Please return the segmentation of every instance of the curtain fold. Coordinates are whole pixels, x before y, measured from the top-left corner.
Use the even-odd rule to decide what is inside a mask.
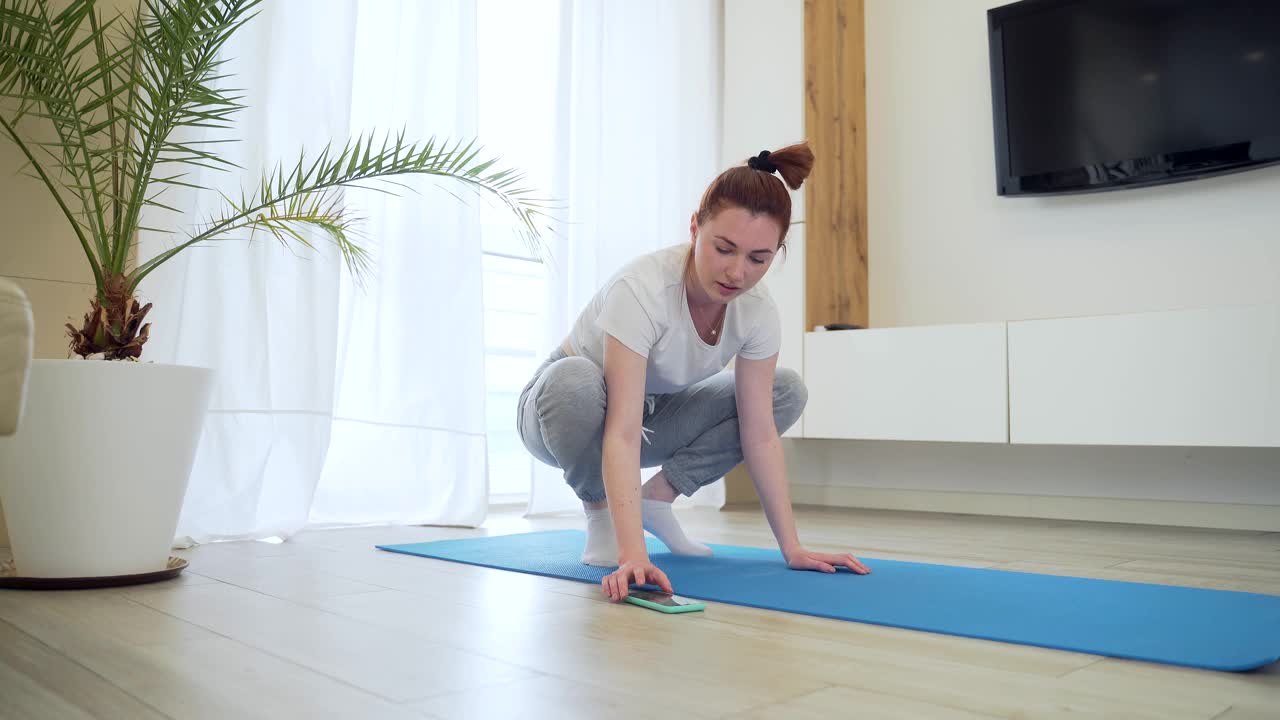
[[[312,236],[320,251],[284,247],[263,233],[182,253],[143,281],[141,296],[154,304],[146,360],[214,367],[218,382],[178,528],[179,538],[197,541],[290,536],[308,525],[403,523],[479,525],[487,507],[484,324],[480,230],[485,201],[456,186],[412,178],[397,198],[369,190],[347,190],[346,198],[363,223],[375,270],[366,287],[357,288],[321,234]],[[562,0],[549,11],[559,13],[559,56],[552,149],[551,188],[538,188],[568,208],[557,236],[550,236],[541,338],[544,354],[562,339],[578,312],[608,275],[636,255],[687,240],[687,224],[703,189],[720,169],[721,3],[717,0],[656,0],[649,2]],[[198,169],[183,180],[234,195],[254,188],[261,173],[279,162],[295,163],[301,146],[313,157],[327,142],[405,127],[409,139],[477,136],[479,102],[477,4],[471,0],[283,0],[265,4],[223,51],[229,86],[244,90],[234,133],[189,133],[186,140],[241,139],[218,148],[245,170],[228,173]],[[160,201],[179,209],[179,214],[149,208],[142,224],[150,229],[183,230],[208,219],[219,207],[219,194],[171,188]],[[557,471],[534,464],[529,514],[581,510]],[[139,259],[148,259],[183,237],[150,230],[139,233]],[[695,497],[700,504],[721,505],[724,491],[717,483]],[[520,73],[519,50],[508,48],[510,72]]]
[[[478,217],[483,201],[454,186],[414,177],[396,198],[373,190],[346,190],[348,204],[361,218],[375,270],[364,288],[357,288],[322,234],[311,238],[320,250],[282,246],[267,234],[190,249],[155,272],[141,285],[142,297],[155,303],[147,360],[215,367],[218,381],[178,528],[180,540],[288,537],[309,524],[392,523],[479,525],[487,507],[481,259]],[[185,180],[233,195],[254,189],[262,172],[279,162],[294,163],[302,146],[313,159],[327,142],[406,128],[406,139],[473,137],[476,133],[476,25],[474,4],[468,0],[313,1],[267,3],[224,49],[226,85],[243,89],[245,106],[232,134],[204,131],[190,140],[238,137],[241,143],[217,146],[245,171],[197,171]],[[162,201],[182,212],[149,210],[142,225],[162,229],[189,228],[219,209],[218,193],[168,192]],[[144,230],[139,239],[139,258],[150,258],[182,237]]]
[[[600,2],[596,0],[562,0],[561,9],[560,55],[553,196],[564,199],[568,214],[559,237],[552,239],[544,303],[543,356],[561,342],[581,309],[610,275],[635,256],[688,240],[688,224],[704,189],[720,170],[722,33],[721,3],[716,0],[656,0],[649,2]],[[528,515],[581,511],[581,504],[564,482],[560,471],[535,462]],[[723,505],[723,484],[718,482],[695,495],[695,504]]]

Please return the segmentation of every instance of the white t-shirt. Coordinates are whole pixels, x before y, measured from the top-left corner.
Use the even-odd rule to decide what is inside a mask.
[[[736,355],[749,359],[765,359],[777,353],[780,347],[780,324],[776,305],[762,283],[730,300],[718,343],[710,346],[697,333],[690,314],[684,282],[685,262],[692,245],[681,244],[639,257],[622,268],[596,294],[581,312],[568,339],[574,353],[587,358],[603,369],[605,334],[611,335],[627,347],[648,359],[645,394],[664,394],[678,392],[723,370]]]

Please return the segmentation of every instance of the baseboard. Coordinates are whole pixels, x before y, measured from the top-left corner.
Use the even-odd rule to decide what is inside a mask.
[[[1274,532],[1280,531],[1280,506],[1080,497],[1024,495],[875,488],[825,485],[791,484],[791,496],[794,504],[834,507],[847,507],[1073,520]]]
[[[759,506],[759,499],[749,474],[746,469],[744,464],[739,464],[724,477],[725,492],[725,507],[752,505]]]

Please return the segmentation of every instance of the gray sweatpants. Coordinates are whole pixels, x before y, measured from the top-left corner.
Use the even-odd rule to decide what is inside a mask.
[[[540,461],[564,470],[565,480],[582,501],[599,502],[606,499],[602,470],[602,447],[607,393],[602,370],[584,357],[567,357],[559,348],[540,366],[520,395],[517,416],[518,431],[526,448]],[[645,468],[661,466],[674,490],[691,496],[696,490],[720,478],[744,460],[739,435],[734,375],[726,370],[680,392],[646,397],[640,465]],[[781,434],[799,418],[807,401],[807,391],[797,372],[780,367],[775,374],[773,397],[775,425]]]

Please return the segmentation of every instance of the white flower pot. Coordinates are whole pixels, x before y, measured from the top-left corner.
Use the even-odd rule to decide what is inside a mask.
[[[4,507],[17,575],[36,578],[100,577],[156,572],[165,569],[209,402],[213,372],[207,368],[98,360],[35,360],[31,368],[25,414],[15,435],[0,438],[0,503]]]

